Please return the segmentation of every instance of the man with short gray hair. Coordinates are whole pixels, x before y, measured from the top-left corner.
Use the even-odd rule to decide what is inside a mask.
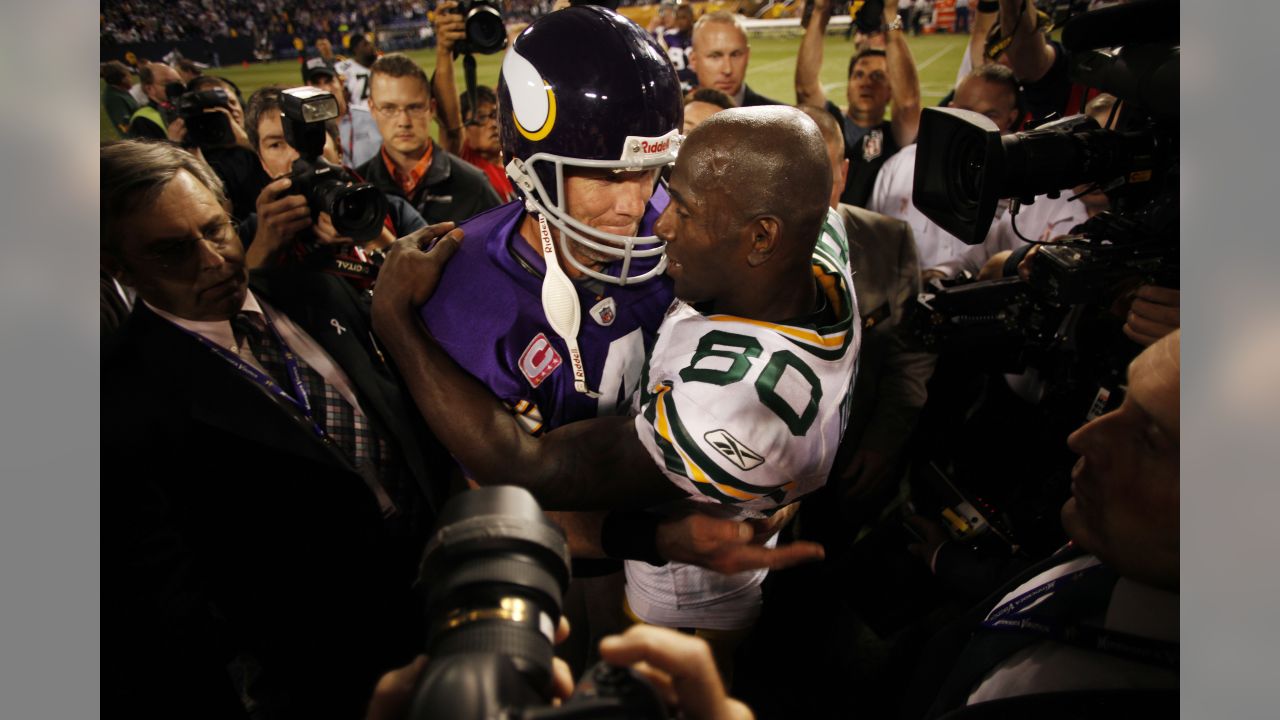
[[[328,274],[278,270],[249,272],[220,180],[202,160],[169,143],[125,141],[101,149],[101,267],[137,293],[138,301],[102,364],[103,571],[114,579],[103,603],[106,624],[130,634],[122,658],[113,654],[106,703],[133,717],[199,717],[243,714],[242,699],[265,716],[358,716],[379,675],[420,651],[419,612],[411,592],[416,557],[443,497],[447,464],[404,399],[396,375],[374,346],[365,307],[347,283]],[[137,677],[147,680],[147,703],[137,702]]]

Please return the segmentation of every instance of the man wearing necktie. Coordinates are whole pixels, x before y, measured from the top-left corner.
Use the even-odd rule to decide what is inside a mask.
[[[221,184],[206,164],[173,145],[128,141],[101,149],[102,266],[139,297],[102,368],[102,423],[104,615],[108,641],[122,656],[109,666],[108,703],[162,716],[356,717],[380,673],[411,658],[422,642],[421,611],[411,591],[419,551],[448,490],[451,465],[402,394],[397,374],[376,347],[363,304],[347,283],[323,273],[283,270],[248,273]]]

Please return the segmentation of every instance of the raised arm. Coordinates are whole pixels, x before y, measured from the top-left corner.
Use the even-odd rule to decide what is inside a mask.
[[[453,52],[454,43],[465,36],[463,17],[455,12],[458,3],[454,0],[443,0],[436,8],[433,19],[437,39],[435,71],[432,78],[432,92],[436,99],[436,120],[440,130],[440,143],[450,152],[457,154],[461,152],[463,141],[462,122],[458,91],[455,78]]]
[[[887,72],[890,84],[892,103],[892,131],[899,148],[914,143],[918,132],[921,112],[921,90],[916,67],[905,38],[905,31],[901,27],[887,31],[885,35]],[[898,0],[887,0],[884,7],[883,22],[887,27],[898,20]]]
[[[433,291],[447,258],[456,250],[460,233],[450,233],[429,252],[418,251],[418,242],[449,230],[448,223],[429,227],[400,240],[380,272],[374,296],[373,314],[375,331],[393,357],[416,404],[431,429],[480,485],[515,484],[530,490],[546,510],[599,510],[643,508],[683,496],[683,492],[663,476],[638,438],[630,417],[595,418],[565,425],[539,437],[528,435],[492,392],[456,365],[422,327],[416,312]]]
[[[1040,80],[1053,66],[1055,51],[1036,27],[1036,11],[1033,0],[1000,0],[999,18],[1002,38],[1013,38],[1006,52],[1016,78],[1023,83],[1033,83]]]
[[[823,59],[825,31],[828,24],[830,13],[829,0],[811,0],[813,4],[813,12],[805,29],[798,53],[795,74],[796,101],[798,105],[803,104],[823,107],[827,99],[821,83],[820,75]]]

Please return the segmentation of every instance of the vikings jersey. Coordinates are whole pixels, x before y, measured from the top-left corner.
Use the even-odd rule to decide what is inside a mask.
[[[583,317],[578,338],[588,387],[601,395],[596,399],[576,391],[566,343],[548,324],[540,297],[545,261],[518,233],[525,209],[518,200],[477,215],[461,224],[465,238],[448,264],[434,295],[420,310],[420,316],[438,343],[459,365],[483,383],[510,407],[527,431],[535,434],[576,420],[628,412],[633,393],[639,381],[647,348],[651,346],[664,311],[673,299],[670,281],[663,275],[646,282],[623,286],[576,282]],[[650,202],[638,233],[652,235],[652,226],[670,199],[660,187]],[[633,260],[633,265],[658,262],[653,258]]]
[[[670,60],[676,71],[682,87],[682,91],[686,93],[693,89],[697,84],[697,76],[690,66],[688,55],[691,50],[691,33],[682,33],[677,30],[667,30],[658,35],[658,41]]]
[[[722,314],[705,315],[677,299],[664,319],[637,394],[635,428],[656,465],[694,501],[718,506],[716,513],[738,518],[761,518],[825,484],[846,424],[860,339],[860,325],[849,267],[849,251],[842,221],[831,211],[812,255],[813,271],[837,320],[833,325],[777,324]],[[765,570],[728,576],[676,563],[661,567],[627,563],[628,598],[634,610],[646,621],[670,625],[677,610],[680,621],[701,628],[695,609],[738,597],[764,580]]]

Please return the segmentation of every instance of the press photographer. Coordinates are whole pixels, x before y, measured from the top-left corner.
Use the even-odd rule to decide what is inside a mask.
[[[263,170],[253,150],[244,125],[245,121],[242,98],[238,87],[225,78],[201,75],[195,78],[184,88],[172,87],[172,99],[179,115],[168,127],[168,138],[203,158],[222,180],[232,204],[232,216],[244,219],[254,212],[258,195],[270,180]]]
[[[1071,52],[1073,79],[1119,98],[1104,127],[1085,115],[1072,116],[1026,131],[1002,136],[987,118],[950,108],[926,109],[922,118],[913,200],[922,212],[945,230],[971,245],[984,241],[1000,200],[1012,199],[1009,224],[1019,236],[1027,225],[1021,206],[1041,195],[1104,193],[1110,206],[1051,242],[1029,238],[1003,265],[1004,278],[981,282],[936,283],[920,296],[913,325],[922,346],[942,355],[922,422],[920,457],[913,480],[922,514],[932,516],[987,560],[1041,557],[1063,540],[1055,511],[1069,493],[1071,456],[1061,441],[1072,429],[1113,409],[1124,392],[1124,369],[1141,349],[1178,324],[1178,157],[1177,83],[1179,50],[1176,36],[1144,36],[1147,41],[1109,50],[1098,45],[1115,41],[1109,27],[1139,25],[1158,3],[1137,3],[1080,16],[1066,25],[1063,44]],[[984,578],[999,574],[974,570],[953,589],[982,594]]]
[[[289,89],[265,88],[251,97],[247,115],[250,140],[256,150],[263,169],[273,179],[257,197],[256,212],[241,225],[241,236],[253,238],[247,250],[247,263],[251,268],[274,264],[297,264],[342,275],[365,287],[371,284],[380,260],[379,251],[398,237],[426,226],[421,216],[402,199],[389,197],[342,169],[334,140],[333,123],[338,107],[333,95],[311,87]]]

